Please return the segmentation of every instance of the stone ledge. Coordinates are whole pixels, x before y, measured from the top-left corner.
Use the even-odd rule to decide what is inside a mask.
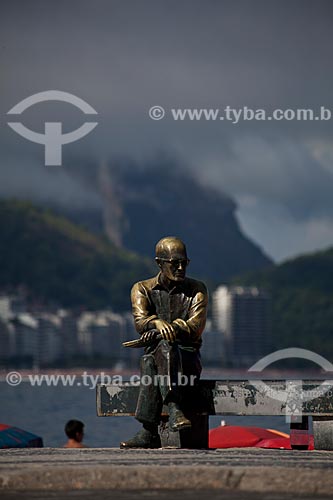
[[[44,491],[87,490],[182,489],[195,489],[200,490],[217,489],[236,491],[314,494],[328,495],[333,493],[333,476],[331,472],[333,463],[333,452],[288,452],[283,450],[237,449],[203,451],[195,450],[140,450],[96,449],[74,450],[52,449],[28,450],[0,450],[0,490],[5,491],[21,490]]]

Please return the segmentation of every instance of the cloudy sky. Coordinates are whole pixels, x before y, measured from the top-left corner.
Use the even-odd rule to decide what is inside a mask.
[[[173,155],[191,168],[203,183],[212,185],[232,195],[238,203],[237,215],[243,230],[277,261],[305,252],[333,245],[333,64],[333,3],[329,0],[117,0],[2,0],[0,10],[0,59],[1,63],[0,96],[0,196],[48,191],[48,196],[65,197],[73,201],[85,198],[92,203],[98,202],[88,190],[78,191],[61,167],[44,167],[43,162],[43,146],[31,143],[18,136],[6,124],[8,110],[22,99],[38,92],[54,89],[72,93],[82,98],[98,111],[98,127],[81,141],[64,146],[62,155],[87,156],[97,160],[125,155],[143,163],[163,151]],[[269,114],[275,109],[313,108],[316,114],[321,106],[332,110],[332,120],[302,121],[259,121],[241,120],[238,124],[227,121],[174,121],[171,108],[226,108],[264,109]],[[68,104],[36,105],[34,111],[26,110],[22,123],[42,132],[47,113],[47,121],[62,121],[65,132],[82,125],[82,113]],[[149,118],[148,110],[157,104],[165,109],[165,118],[157,121]]]

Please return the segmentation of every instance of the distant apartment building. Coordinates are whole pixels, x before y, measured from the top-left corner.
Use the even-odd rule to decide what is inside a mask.
[[[13,356],[19,361],[25,362],[37,368],[57,363],[62,360],[63,352],[63,347],[60,334],[61,320],[56,314],[52,314],[46,313],[35,315],[26,312],[15,315],[11,321],[11,324],[14,329],[14,335],[15,339]]]
[[[26,312],[24,313],[20,313],[16,315],[11,319],[11,323],[14,329],[14,348],[13,357],[16,359],[29,364],[36,364],[38,356],[38,320],[31,314]]]
[[[69,311],[64,309],[60,309],[57,314],[59,318],[60,322],[59,334],[60,338],[61,347],[61,356],[66,366],[70,365],[74,359],[80,357],[80,350],[78,336],[77,316]]]
[[[76,316],[70,311],[61,309],[50,312],[39,307],[35,310],[30,311],[23,297],[2,294],[0,298],[0,365],[13,364],[17,366],[35,367],[65,365],[70,366],[74,358],[79,355],[79,348]]]
[[[203,345],[202,343],[201,353],[202,363],[204,367],[212,367],[221,368],[223,365],[224,351],[223,338],[223,334],[221,331],[214,327],[212,320],[207,320],[206,326],[204,331],[202,335]]]
[[[36,323],[30,315],[29,318],[24,317],[22,322],[17,322],[16,318],[20,315],[24,314],[25,308],[26,310],[24,299],[17,295],[0,295],[0,363],[3,364],[14,358],[21,357],[31,361],[33,354],[33,346],[35,342],[34,329]],[[23,336],[23,330],[27,333]]]
[[[130,313],[120,314],[107,310],[106,311],[84,312],[79,317],[77,322],[78,328],[78,335],[79,349],[83,355],[87,357],[108,359],[112,365],[126,364],[133,364],[139,357],[139,353],[137,349],[124,348],[121,344],[125,341],[134,338],[138,335],[134,332],[133,320]]]
[[[8,365],[40,368],[50,366],[70,366],[78,363],[105,363],[108,367],[139,366],[139,359],[142,353],[142,349],[125,348],[121,343],[139,337],[135,330],[133,317],[130,312],[119,314],[110,310],[74,312],[62,309],[43,310],[42,306],[34,307],[29,309],[21,297],[3,295],[0,298],[0,366]]]
[[[16,296],[0,295],[0,319],[6,322],[13,318],[17,314],[24,312],[26,310],[26,306],[24,300],[20,297]]]
[[[82,353],[87,356],[93,356],[108,357],[115,354],[115,350],[118,350],[118,342],[121,337],[121,333],[122,325],[121,316],[115,314],[109,311],[98,311],[94,312],[84,311],[78,319],[78,332],[79,346]]]
[[[223,332],[225,356],[225,364],[234,367],[238,367],[249,368],[262,357],[269,353],[269,345],[271,329],[271,297],[266,291],[255,287],[247,287],[235,286],[231,287],[221,286],[213,293],[213,314],[214,326],[218,331]]]
[[[37,367],[42,366],[46,366],[50,364],[54,364],[62,361],[64,348],[62,339],[61,330],[62,323],[61,322],[61,317],[57,314],[45,313],[38,314],[37,319],[38,323],[37,330],[37,347],[34,361]]]
[[[4,364],[10,359],[13,354],[15,350],[14,341],[15,343],[13,326],[2,319],[0,319],[0,364]]]

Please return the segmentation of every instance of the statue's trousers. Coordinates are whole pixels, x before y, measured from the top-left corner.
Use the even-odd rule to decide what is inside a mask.
[[[177,402],[181,407],[183,394],[186,387],[194,385],[199,380],[202,368],[201,363],[200,354],[198,350],[190,351],[183,349],[177,343],[169,344],[166,340],[162,340],[150,347],[146,348],[146,352],[141,359],[141,377],[140,388],[136,411],[135,415],[136,419],[143,423],[154,424],[159,424],[163,404],[167,404],[170,402]]]

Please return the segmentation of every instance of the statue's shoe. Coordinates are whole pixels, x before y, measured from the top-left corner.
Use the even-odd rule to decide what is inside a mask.
[[[126,441],[120,443],[120,448],[124,449],[137,448],[160,448],[161,444],[160,435],[153,435],[149,430],[143,429],[137,433],[134,437]]]
[[[185,417],[185,416],[176,403],[169,403],[168,407],[169,413],[169,427],[172,431],[176,431],[191,427],[191,421]]]

